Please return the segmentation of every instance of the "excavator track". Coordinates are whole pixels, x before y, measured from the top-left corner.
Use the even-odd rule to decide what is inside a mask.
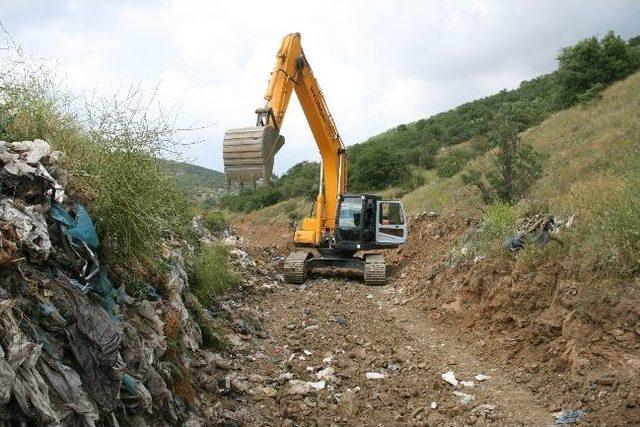
[[[364,279],[366,285],[378,286],[386,284],[386,264],[384,255],[380,254],[369,254],[365,256]]]
[[[284,277],[289,283],[298,284],[303,283],[306,278],[307,269],[306,266],[306,262],[310,254],[309,252],[301,251],[290,253],[290,255],[284,260]]]

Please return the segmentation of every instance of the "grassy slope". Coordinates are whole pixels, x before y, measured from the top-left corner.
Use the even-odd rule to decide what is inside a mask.
[[[614,84],[604,92],[602,99],[586,106],[578,106],[555,114],[540,124],[523,133],[521,138],[549,154],[544,170],[544,176],[532,186],[525,198],[516,206],[514,215],[520,217],[539,212],[547,212],[561,218],[574,216],[576,225],[563,236],[565,246],[549,245],[546,254],[531,254],[533,259],[543,260],[549,258],[581,263],[577,271],[584,267],[595,268],[605,274],[614,273],[622,277],[633,276],[640,266],[638,241],[633,236],[633,226],[640,217],[640,108],[640,72],[625,80]],[[487,209],[474,188],[461,184],[460,173],[450,178],[440,178],[432,171],[426,171],[427,184],[404,196],[402,200],[409,214],[428,209],[442,213],[459,213],[479,219]],[[259,223],[280,222],[285,223],[291,210],[306,215],[311,205],[296,199],[244,215],[245,219]],[[485,155],[470,162],[462,172],[469,167],[489,167],[489,156]],[[387,190],[384,195],[390,197],[394,190]]]
[[[638,92],[640,88],[640,73],[636,73],[625,80],[614,84],[604,92],[603,99],[586,106],[578,106],[555,114],[539,125],[528,130],[522,134],[522,139],[547,152],[550,156],[545,166],[545,176],[532,187],[526,201],[529,205],[552,210],[562,215],[574,212],[587,189],[605,186],[607,181],[620,181],[634,169],[638,167],[638,140],[640,109],[638,105]],[[461,209],[470,214],[482,204],[477,193],[469,187],[462,185],[458,174],[450,178],[440,178],[430,172],[427,184],[406,195],[402,199],[410,213],[428,209],[445,213]],[[471,162],[465,169],[488,163],[487,155]]]
[[[201,201],[208,197],[216,194],[221,190],[225,188],[224,174],[214,170],[191,164],[185,162],[165,161],[166,167],[169,173],[174,176],[178,185],[183,188],[191,199]]]

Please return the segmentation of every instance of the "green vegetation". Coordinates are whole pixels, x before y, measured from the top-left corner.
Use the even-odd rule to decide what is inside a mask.
[[[496,121],[496,126],[489,134],[487,139],[490,146],[497,146],[489,155],[492,165],[489,170],[483,171],[472,169],[461,175],[463,183],[476,186],[480,192],[484,201],[488,203],[498,200],[510,203],[515,203],[524,195],[526,191],[542,174],[542,161],[545,156],[533,148],[530,144],[522,143],[516,126],[512,123],[503,118]]]
[[[271,186],[261,186],[255,189],[240,190],[238,194],[228,194],[220,198],[218,205],[236,212],[249,212],[274,205],[284,200],[299,197],[303,197],[309,199],[314,199],[317,194],[318,190],[320,167],[319,163],[315,162],[301,162],[290,169],[283,175],[279,178],[274,178]]]
[[[504,243],[508,237],[514,233],[518,214],[513,204],[502,202],[497,202],[487,206],[487,207],[477,232],[472,235],[471,242],[476,252],[493,255],[501,253],[504,249]]]
[[[611,31],[600,40],[594,37],[583,40],[573,46],[564,48],[558,57],[559,68],[556,74],[559,89],[558,98],[561,106],[570,106],[579,101],[584,101],[592,99],[605,87],[613,82],[620,80],[628,76],[640,67],[640,50],[637,43],[638,38],[632,39],[628,43]]]
[[[624,78],[640,67],[640,37],[633,38],[626,42],[611,32],[601,39],[590,38],[562,50],[558,58],[558,70],[528,81],[523,81],[517,89],[502,91],[494,95],[461,105],[452,110],[397,127],[375,136],[362,143],[348,147],[349,165],[349,189],[354,192],[377,191],[391,187],[399,187],[405,193],[427,181],[431,184],[455,177],[471,162],[481,157],[497,144],[490,135],[500,120],[506,120],[518,133],[541,123],[554,113],[578,103],[596,102],[600,97],[602,90],[613,82]],[[486,200],[503,199],[515,199],[526,190],[524,183],[538,176],[540,156],[526,144],[521,144],[519,148],[517,171],[523,171],[521,182],[512,181],[519,189],[505,189],[504,175],[489,172],[475,176],[466,173],[470,183],[484,185],[489,191],[484,196]],[[289,198],[303,195],[300,191],[289,192],[280,187],[277,180],[273,188],[259,188],[221,199],[220,205],[235,211],[248,212],[278,203]],[[431,178],[424,170],[435,169],[440,180]],[[311,180],[313,192],[317,191],[316,181]],[[289,176],[290,183],[295,182],[296,176]],[[532,162],[532,168],[525,167]],[[514,194],[507,197],[505,192]],[[444,201],[438,205],[446,206]],[[303,168],[310,164],[304,163]]]
[[[191,290],[203,306],[209,306],[212,302],[214,297],[228,291],[233,287],[240,283],[240,277],[232,268],[229,261],[229,252],[227,247],[220,244],[205,247],[197,254],[194,264],[195,282]]]
[[[204,224],[210,231],[215,232],[219,232],[226,228],[229,224],[229,220],[226,214],[219,210],[212,209],[205,212],[203,219]]]
[[[85,108],[80,116],[73,107],[70,96],[60,90],[58,84],[47,75],[47,69],[19,59],[12,62],[5,58],[0,75],[0,140],[29,140],[40,138],[50,142],[54,149],[65,152],[70,175],[71,191],[89,198],[88,205],[102,239],[104,249],[112,261],[127,261],[146,258],[156,254],[165,230],[186,230],[190,217],[188,202],[156,160],[171,146],[173,137],[172,127],[164,121],[150,119],[147,111],[142,106],[142,94],[133,90],[123,96],[117,96],[110,100],[100,100]]]
[[[162,162],[168,174],[172,177],[179,188],[186,193],[190,200],[202,203],[206,206],[212,206],[217,199],[225,189],[225,179],[223,173],[203,167],[184,162],[180,162],[164,160]]]

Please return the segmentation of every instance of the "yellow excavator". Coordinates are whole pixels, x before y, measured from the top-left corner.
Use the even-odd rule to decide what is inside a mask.
[[[285,37],[276,57],[276,63],[265,95],[266,105],[256,110],[257,117],[256,126],[228,130],[224,135],[223,154],[227,184],[241,186],[245,183],[255,184],[260,181],[268,185],[272,173],[274,157],[285,141],[280,131],[292,93],[296,93],[321,154],[319,190],[315,205],[315,214],[303,220],[294,235],[294,243],[297,249],[286,258],[284,264],[284,276],[290,283],[302,283],[310,271],[323,269],[354,270],[363,275],[366,285],[381,285],[386,283],[386,266],[384,256],[379,253],[366,253],[371,250],[393,248],[405,243],[407,236],[406,216],[401,202],[396,200],[384,200],[378,196],[366,194],[346,194],[347,160],[345,148],[316,79],[302,48],[300,33],[293,33]]]

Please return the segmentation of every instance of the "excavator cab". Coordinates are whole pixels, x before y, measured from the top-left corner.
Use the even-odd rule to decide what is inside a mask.
[[[401,201],[392,201],[382,200],[379,196],[369,195],[345,195],[340,198],[333,245],[337,250],[346,251],[354,251],[396,247],[405,243],[407,236],[407,228],[406,217]]]

